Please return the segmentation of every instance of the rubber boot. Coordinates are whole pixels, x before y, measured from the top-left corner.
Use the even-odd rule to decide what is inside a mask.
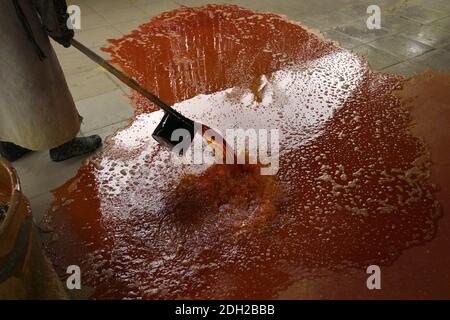
[[[19,159],[29,152],[31,152],[31,150],[24,148],[9,142],[4,142],[0,141],[0,155],[6,159],[10,162],[13,162]]]
[[[76,138],[69,142],[60,146],[50,150],[50,156],[53,161],[57,162],[66,160],[75,157],[87,154],[92,152],[96,150],[102,146],[102,142],[101,137],[97,135],[86,137],[80,137]]]

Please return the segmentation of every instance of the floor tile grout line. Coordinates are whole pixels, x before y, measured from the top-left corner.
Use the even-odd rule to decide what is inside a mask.
[[[411,57],[404,57],[396,55],[390,52],[386,51],[386,49],[376,48],[378,47],[373,46],[373,43],[378,40],[376,40],[366,44],[373,48],[377,50],[381,51],[385,54],[388,54],[396,58],[404,61],[408,61],[417,57],[421,56],[425,54],[433,51],[437,49],[428,45],[427,44],[426,46],[430,48],[430,49],[415,56]],[[407,40],[411,40],[415,41],[415,40],[407,38],[409,39]],[[418,42],[421,43],[423,45],[426,45],[424,43]]]
[[[36,199],[48,194],[53,197],[51,190],[47,190],[47,191],[41,193],[37,195],[35,195],[31,197],[27,197],[30,202],[31,202]]]
[[[385,69],[393,67],[403,63],[411,63],[410,60],[404,60],[402,61],[401,61],[392,65],[388,66],[385,67],[380,70],[385,70]]]
[[[434,48],[434,50],[429,51],[417,56],[412,58],[408,60],[408,62],[418,64],[425,67],[429,67],[430,66],[424,63],[414,61],[414,59],[420,58],[421,57],[427,54],[429,54],[433,52],[435,52],[439,50],[443,50],[442,49]]]
[[[414,39],[406,34],[405,33],[404,31],[400,33],[402,36],[410,40],[412,40],[420,43],[433,48],[436,49],[440,49],[440,48],[433,46],[430,45],[426,43],[420,41],[416,39]],[[447,43],[450,44],[450,41]],[[445,43],[444,44],[445,46]]]
[[[113,82],[116,87],[124,94],[126,95],[130,93],[123,88],[129,88],[127,87],[123,87],[126,85],[121,85],[120,80],[119,80],[113,76],[108,72],[107,71],[106,75],[109,79],[109,80]]]
[[[406,62],[409,63],[419,65],[426,68],[429,68],[429,64],[428,66],[427,64],[415,61],[415,59],[416,59],[425,55],[439,50],[443,50],[444,49],[433,48],[432,50],[428,51],[414,57],[409,58],[399,63],[398,64]]]
[[[440,21],[445,19],[449,19],[450,17],[450,13],[449,15],[442,18],[436,20],[429,24],[432,24]],[[437,27],[439,27],[438,25]]]
[[[125,124],[130,122],[132,119],[132,115],[131,117],[126,119],[120,120],[118,121],[104,126],[94,129],[84,132],[84,134],[91,134],[97,131],[105,129],[109,127],[117,125],[123,123]],[[120,129],[119,127],[118,129]]]
[[[429,25],[438,20],[440,20],[440,17],[439,19],[433,20],[430,22],[425,23],[421,21],[415,20],[412,18],[406,16],[400,15],[398,16],[401,17],[409,21],[417,23],[421,25],[421,26],[425,26]]]

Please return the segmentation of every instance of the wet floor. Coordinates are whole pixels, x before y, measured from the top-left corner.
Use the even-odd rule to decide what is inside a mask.
[[[136,93],[130,97],[136,106],[135,117],[127,128],[117,131],[103,152],[81,167],[77,175],[54,192],[56,199],[46,218],[57,232],[46,249],[60,272],[68,265],[77,264],[81,266],[86,284],[95,288],[94,298],[138,298],[159,299],[182,298],[275,298],[298,281],[317,278],[326,273],[365,269],[369,264],[389,265],[406,249],[431,240],[435,234],[440,211],[435,195],[437,187],[429,182],[431,161],[428,148],[422,140],[410,133],[411,117],[406,107],[393,92],[403,87],[405,80],[397,76],[372,72],[364,61],[353,54],[319,38],[307,30],[276,15],[259,13],[233,6],[208,6],[199,8],[184,8],[159,16],[124,38],[113,40],[107,50],[116,64],[185,115],[220,130],[231,128],[280,129],[280,167],[276,176],[261,176],[258,166],[208,165],[175,165],[170,159],[170,153],[159,146],[150,136],[163,114]]]

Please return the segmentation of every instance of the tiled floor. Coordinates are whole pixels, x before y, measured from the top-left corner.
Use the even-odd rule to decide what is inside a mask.
[[[227,1],[181,0],[71,0],[70,3],[80,5],[82,12],[82,31],[77,33],[77,39],[104,56],[100,48],[106,44],[106,39],[119,37],[127,33],[153,16],[183,6],[196,6],[208,3],[221,3],[226,2],[257,10],[275,12],[287,15],[289,19],[300,22],[309,27],[321,30],[325,37],[339,42],[341,46],[366,56],[373,68],[406,75],[410,75],[423,70],[428,67],[450,72],[450,0],[231,0]],[[105,138],[119,128],[125,126],[132,113],[132,109],[126,96],[127,89],[73,48],[68,49],[54,45],[80,113],[85,119],[82,129],[82,135],[97,133]],[[61,163],[54,163],[50,161],[46,152],[39,152],[30,155],[15,163],[21,179],[25,193],[30,198],[36,220],[39,221],[51,200],[50,190],[60,185],[74,174],[83,159],[74,159]],[[380,30],[368,30],[366,26],[367,6],[374,4],[380,5],[382,17]]]

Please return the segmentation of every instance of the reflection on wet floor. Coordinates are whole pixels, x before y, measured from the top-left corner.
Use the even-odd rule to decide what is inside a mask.
[[[221,130],[234,127],[280,129],[280,170],[276,176],[261,176],[255,166],[199,165],[174,165],[168,152],[156,144],[151,135],[163,114],[137,94],[131,97],[136,106],[136,116],[128,127],[115,134],[104,151],[82,167],[76,176],[54,192],[56,199],[47,217],[59,236],[46,247],[54,263],[60,268],[72,264],[81,264],[87,284],[95,288],[94,298],[272,298],[297,280],[317,277],[323,270],[339,270],[349,267],[362,268],[372,263],[389,264],[405,249],[431,239],[435,232],[439,206],[433,195],[434,190],[428,182],[430,161],[426,145],[409,133],[410,116],[393,91],[402,87],[403,79],[396,76],[372,72],[360,58],[320,39],[300,26],[289,22],[276,15],[255,13],[235,6],[212,6],[184,8],[159,16],[124,38],[111,41],[112,61],[187,116]]]

